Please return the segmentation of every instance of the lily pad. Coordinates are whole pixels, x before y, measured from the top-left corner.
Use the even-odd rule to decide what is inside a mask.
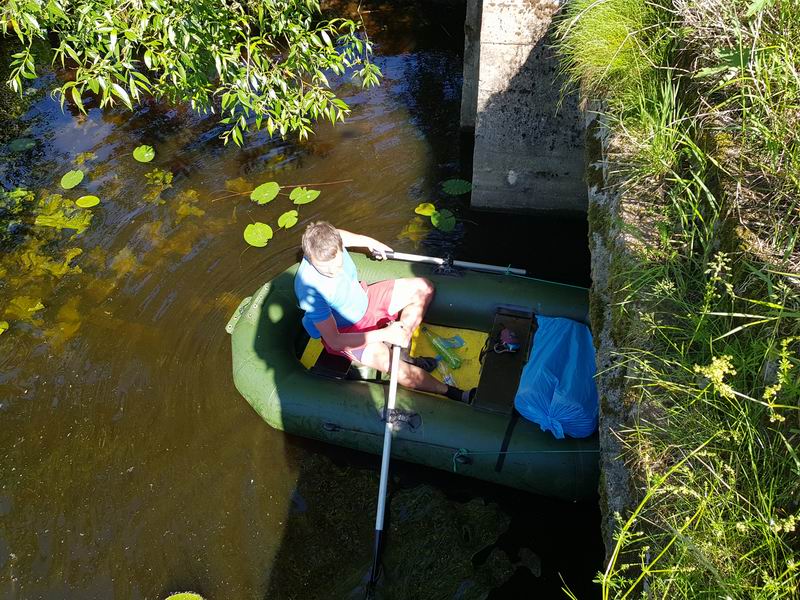
[[[313,201],[319,196],[320,192],[319,190],[308,189],[304,187],[295,187],[290,195],[290,199],[297,205],[307,204]]]
[[[450,195],[461,195],[470,192],[472,189],[472,184],[468,181],[461,179],[450,179],[442,182],[443,191]]]
[[[277,195],[280,189],[279,183],[273,182],[267,182],[256,187],[252,192],[250,196],[251,200],[261,205],[265,204],[273,200]]]
[[[444,232],[449,232],[454,229],[456,222],[455,217],[451,211],[445,209],[434,212],[431,216],[431,222],[435,227]]]
[[[84,195],[77,199],[75,203],[78,207],[85,208],[90,208],[99,204],[100,202],[100,198],[96,196],[92,195]]]
[[[153,160],[155,156],[155,151],[153,147],[149,145],[139,145],[133,152],[133,156],[138,162],[147,163]]]
[[[290,210],[282,214],[278,219],[278,226],[283,228],[288,229],[294,226],[298,221],[298,211],[294,210]]]
[[[0,321],[0,335],[4,332],[9,329],[10,325],[9,325],[8,321]]]
[[[436,210],[435,206],[431,203],[420,203],[414,210],[415,213],[420,215],[427,216],[431,216]]]
[[[83,181],[84,177],[83,171],[79,170],[71,170],[62,176],[60,184],[62,188],[67,190],[75,187]]]
[[[17,138],[8,143],[8,149],[12,152],[23,152],[35,147],[36,143],[32,138]]]
[[[261,222],[255,222],[257,223],[250,224],[245,228],[243,236],[246,242],[252,246],[257,247],[264,247],[273,236],[273,229],[268,225]]]

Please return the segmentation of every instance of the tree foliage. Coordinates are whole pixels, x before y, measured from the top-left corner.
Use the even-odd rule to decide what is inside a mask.
[[[263,129],[285,135],[291,131],[306,138],[315,119],[343,120],[350,108],[332,90],[325,73],[343,75],[349,72],[365,86],[377,85],[381,71],[369,61],[371,50],[369,40],[361,35],[358,23],[345,19],[322,20],[318,0],[4,0],[0,9],[0,33],[19,38],[21,49],[13,54],[7,86],[21,94],[27,80],[37,78],[36,66],[46,54],[52,54],[53,64],[75,68],[74,80],[64,82],[54,91],[63,104],[68,97],[84,113],[84,97],[95,94],[101,107],[123,104],[132,109],[135,102],[148,95],[172,102],[188,102],[196,111],[218,113],[227,129],[221,137],[241,145],[245,131]]]

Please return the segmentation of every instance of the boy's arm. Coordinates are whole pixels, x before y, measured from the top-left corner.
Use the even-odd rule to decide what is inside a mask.
[[[406,347],[411,337],[399,321],[394,322],[383,328],[364,332],[343,333],[339,332],[334,318],[331,314],[327,319],[314,323],[325,342],[333,349],[338,351],[351,349],[377,342],[385,342]]]
[[[392,248],[370,237],[359,234],[355,234],[342,229],[338,229],[344,247],[355,247],[366,248],[372,253],[386,259],[385,252],[391,252]]]

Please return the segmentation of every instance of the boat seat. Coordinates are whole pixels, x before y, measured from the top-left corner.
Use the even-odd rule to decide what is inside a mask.
[[[313,374],[335,379],[346,379],[351,368],[352,363],[351,360],[344,356],[331,354],[323,348],[317,360],[310,370]]]
[[[346,357],[329,353],[323,347],[314,365],[309,369],[311,373],[320,376],[340,380],[358,380],[378,382],[383,382],[381,373],[369,367],[354,363]]]
[[[487,348],[483,360],[478,387],[472,406],[477,410],[507,415],[514,413],[514,401],[523,369],[529,356],[537,323],[533,312],[515,308],[500,307],[495,314],[493,325],[487,341]],[[505,327],[517,333],[520,346],[517,352],[494,353],[491,348]]]

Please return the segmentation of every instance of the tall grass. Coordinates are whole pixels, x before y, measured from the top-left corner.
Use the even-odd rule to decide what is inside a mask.
[[[602,100],[611,131],[607,149],[612,180],[625,202],[639,205],[637,229],[643,233],[635,264],[628,271],[614,272],[613,287],[618,290],[615,320],[628,326],[618,345],[618,363],[626,368],[628,398],[634,415],[621,435],[640,498],[628,514],[619,516],[615,547],[605,571],[598,576],[605,598],[690,598],[775,599],[800,597],[800,246],[800,3],[796,0],[674,0],[655,3],[632,0],[578,0],[568,4],[559,29],[564,70],[589,98]]]

